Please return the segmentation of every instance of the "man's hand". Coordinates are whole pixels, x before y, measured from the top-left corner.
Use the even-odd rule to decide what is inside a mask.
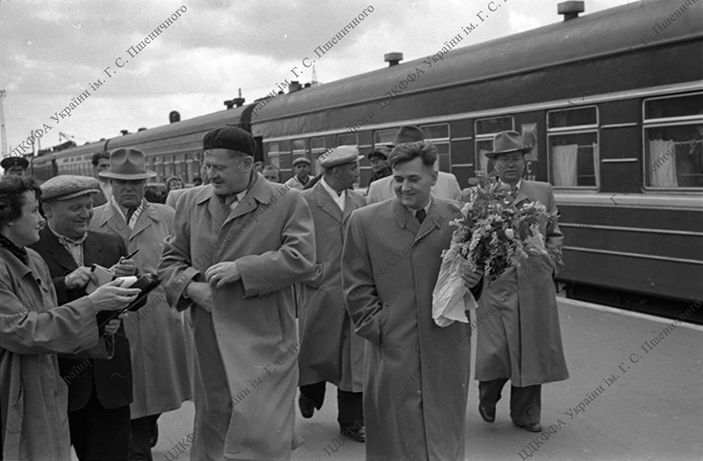
[[[125,259],[121,257],[118,263],[112,266],[110,270],[115,273],[115,276],[119,277],[135,275],[137,271],[137,267],[135,261],[132,259]]]
[[[111,336],[115,335],[119,328],[121,324],[123,317],[127,317],[125,312],[116,318],[111,320],[104,326],[103,332],[104,336]]]
[[[208,283],[202,282],[190,282],[187,286],[185,291],[187,296],[197,305],[201,307],[206,311],[211,312],[213,307],[212,300],[212,288]]]
[[[90,268],[85,266],[80,266],[75,270],[66,276],[65,275],[64,281],[67,289],[72,289],[85,287],[92,279],[96,284],[97,282]]]
[[[228,283],[235,282],[241,279],[241,274],[236,263],[237,262],[221,262],[209,267],[205,273],[205,277],[208,282],[218,288]]]
[[[461,276],[464,281],[465,285],[470,289],[475,287],[480,281],[484,274],[484,270],[476,270],[478,271],[471,272],[465,271],[467,272],[462,272]]]

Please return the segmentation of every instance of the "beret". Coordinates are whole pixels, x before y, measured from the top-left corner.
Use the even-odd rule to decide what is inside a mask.
[[[28,168],[29,164],[28,160],[23,157],[19,156],[10,156],[5,158],[0,162],[0,166],[4,169],[8,169],[14,166],[19,166],[25,169]]]
[[[42,194],[41,199],[45,202],[57,200],[66,200],[88,194],[98,193],[100,189],[99,182],[95,179],[91,177],[71,175],[60,175],[51,178],[41,185]]]
[[[309,159],[305,157],[298,157],[293,160],[292,165],[295,166],[300,163],[307,163],[305,164],[311,165],[311,163]]]
[[[359,154],[359,149],[355,146],[340,146],[322,154],[318,159],[322,168],[327,169],[337,166],[357,161],[364,157]]]
[[[256,150],[255,142],[250,134],[244,130],[237,127],[226,126],[209,131],[203,138],[203,150],[212,149],[227,149],[242,152],[250,155],[254,155]]]

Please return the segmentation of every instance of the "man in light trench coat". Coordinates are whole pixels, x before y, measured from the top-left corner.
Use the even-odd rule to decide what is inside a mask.
[[[510,416],[515,425],[531,432],[540,432],[541,384],[569,378],[563,352],[557,307],[556,294],[553,278],[562,266],[562,236],[557,223],[557,209],[550,183],[521,180],[525,167],[524,154],[532,149],[524,145],[521,135],[513,130],[496,134],[493,151],[486,154],[489,158],[494,158],[500,181],[512,190],[514,204],[527,200],[543,203],[552,219],[540,229],[545,239],[545,255],[531,255],[517,268],[510,268],[496,280],[483,283],[483,290],[479,302],[479,312],[489,312],[477,326],[477,351],[475,379],[479,380],[479,413],[486,422],[492,423],[495,419],[495,407],[505,383],[511,380]]]
[[[151,447],[156,444],[158,433],[157,420],[161,414],[179,408],[182,402],[191,398],[190,373],[187,357],[188,352],[182,316],[168,305],[163,287],[157,287],[149,296],[145,306],[124,318],[125,331],[130,343],[133,380],[133,400],[130,406],[131,429],[129,452],[129,460],[151,460]],[[155,272],[162,252],[164,239],[170,234],[175,212],[168,206],[149,202],[144,199],[146,180],[155,176],[154,172],[147,171],[144,152],[136,149],[117,149],[110,154],[110,168],[98,174],[110,183],[112,195],[107,198],[107,203],[95,209],[89,228],[94,231],[118,235],[123,241],[129,254],[138,250],[133,258],[140,274]]]
[[[350,189],[359,177],[358,161],[361,156],[355,146],[340,146],[328,153],[320,164],[324,171],[323,177],[314,187],[303,192],[312,213],[315,228],[317,263],[310,278],[298,286],[301,346],[299,359],[300,385],[299,407],[304,418],[311,418],[315,408],[320,409],[324,401],[326,381],[337,385],[338,419],[341,434],[359,442],[364,442],[362,398],[363,356],[363,339],[353,333],[352,325],[345,306],[341,277],[341,253],[349,217],[353,211],[365,205],[364,197]]]
[[[292,301],[289,287],[307,277],[315,262],[314,229],[310,211],[300,192],[267,181],[253,170],[254,141],[250,134],[232,126],[208,131],[203,140],[204,159],[211,181],[209,185],[187,191],[178,199],[173,235],[167,240],[159,268],[170,302],[179,309],[190,307],[193,318],[197,366],[201,375],[194,383],[195,420],[191,458],[199,460],[289,460],[294,427],[294,406],[298,380],[297,353],[299,348]]]
[[[465,414],[469,381],[470,351],[470,328],[468,323],[457,323],[441,328],[432,320],[432,293],[439,273],[442,250],[449,247],[452,231],[449,222],[460,216],[458,203],[431,196],[430,192],[438,174],[432,169],[438,155],[435,146],[425,140],[397,145],[389,156],[395,187],[396,198],[362,208],[352,213],[342,255],[342,277],[348,310],[358,334],[366,339],[363,395],[367,461],[416,460],[464,460]],[[467,287],[472,288],[480,281],[481,273],[464,274]]]

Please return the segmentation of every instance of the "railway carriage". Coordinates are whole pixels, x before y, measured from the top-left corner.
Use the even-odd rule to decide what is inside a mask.
[[[484,43],[454,49],[440,59],[437,55],[269,98],[259,102],[59,152],[35,160],[40,171],[48,171],[51,165],[90,175],[90,149],[109,151],[118,147],[138,147],[146,152],[150,168],[158,173],[157,182],[177,173],[188,182],[199,172],[202,135],[210,129],[228,124],[251,130],[260,148],[256,158],[280,167],[283,181],[292,175],[292,159],[306,155],[319,172],[318,157],[331,147],[347,144],[358,145],[363,154],[390,141],[399,125],[418,124],[439,149],[439,169],[454,173],[463,187],[475,175],[491,173],[493,166],[482,153],[491,150],[495,132],[510,129],[520,132],[535,149],[528,155],[526,178],[551,182],[561,212],[560,224],[565,235],[565,271],[558,277],[570,296],[643,310],[662,305],[669,310],[656,313],[673,316],[692,303],[703,300],[703,58],[703,3],[655,1],[634,3]],[[361,185],[366,185],[371,172],[367,161],[362,161]]]
[[[454,173],[464,187],[470,177],[493,170],[483,153],[491,148],[495,132],[513,128],[535,147],[527,159],[527,178],[551,182],[559,205],[565,241],[565,271],[559,276],[570,295],[647,310],[649,305],[668,305],[673,313],[703,297],[703,39],[703,5],[693,3],[681,12],[681,5],[661,0],[623,6],[477,45],[455,49],[440,59],[424,58],[277,97],[258,110],[250,123],[254,135],[263,139],[266,161],[279,165],[286,177],[296,156],[314,157],[327,148],[343,144],[358,144],[363,154],[388,141],[399,124],[419,124],[440,150],[439,169]],[[362,185],[371,173],[367,163],[362,164]]]

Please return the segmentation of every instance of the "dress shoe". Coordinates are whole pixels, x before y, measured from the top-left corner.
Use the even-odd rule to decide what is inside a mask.
[[[491,407],[483,404],[479,404],[479,408],[478,409],[481,416],[484,421],[492,424],[495,420],[495,406]]]
[[[360,443],[365,443],[365,430],[364,426],[352,425],[347,426],[340,426],[340,434],[353,440]]]
[[[298,404],[302,417],[308,419],[312,417],[314,413],[315,408],[313,400],[301,393],[299,396]]]
[[[514,424],[518,427],[534,433],[542,432],[543,429],[540,423],[518,424],[520,423],[514,422]]]

